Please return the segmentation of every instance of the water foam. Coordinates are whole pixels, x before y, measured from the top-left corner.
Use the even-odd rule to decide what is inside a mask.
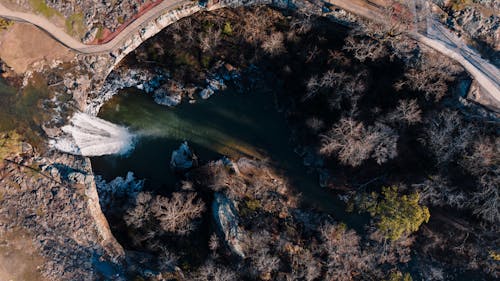
[[[61,128],[65,135],[57,139],[51,141],[51,145],[58,150],[71,154],[87,156],[97,156],[113,154],[125,154],[133,148],[133,141],[134,137],[126,128],[96,117],[83,113],[77,113],[71,118],[70,124]]]

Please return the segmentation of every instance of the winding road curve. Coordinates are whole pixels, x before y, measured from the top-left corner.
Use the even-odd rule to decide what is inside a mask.
[[[500,103],[500,71],[495,66],[483,59],[475,51],[470,48],[459,38],[442,26],[442,24],[432,19],[427,18],[428,24],[428,28],[425,34],[415,31],[410,34],[413,38],[430,47],[455,60],[463,66],[478,83],[484,91],[490,95],[496,102]],[[122,41],[123,42],[136,32],[145,24],[157,18],[167,11],[172,10],[182,5],[193,1],[185,0],[165,0],[145,13],[125,28],[112,40],[107,43],[99,45],[86,45],[70,36],[62,29],[56,26],[44,17],[33,14],[13,11],[0,4],[0,17],[8,18],[12,20],[31,23],[43,30],[58,41],[67,47],[79,53],[86,54],[95,54],[110,53],[121,46]],[[373,20],[380,20],[379,14],[374,9],[366,7],[366,2],[359,0],[323,0],[329,3],[355,14]]]
[[[431,16],[427,15],[425,19],[427,27],[423,32],[413,31],[409,35],[416,40],[454,60],[464,67],[467,72],[474,78],[481,87],[496,103],[500,104],[500,72],[498,68],[484,59],[475,51],[469,47],[459,38]],[[377,12],[360,4],[361,0],[324,0],[330,3],[341,8],[358,15],[378,22],[381,18]],[[426,0],[420,0],[418,4],[421,9],[428,9]],[[419,15],[415,12],[417,17]]]
[[[0,16],[11,20],[30,23],[38,27],[43,30],[60,43],[76,52],[84,54],[97,54],[110,53],[121,46],[121,43],[128,39],[130,35],[138,31],[145,24],[156,19],[157,18],[167,11],[172,10],[192,1],[185,0],[165,0],[145,13],[122,30],[117,36],[107,43],[98,45],[86,45],[67,34],[63,29],[55,25],[46,18],[35,14],[12,11],[0,3]]]

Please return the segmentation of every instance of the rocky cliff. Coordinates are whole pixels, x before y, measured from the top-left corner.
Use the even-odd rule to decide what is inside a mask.
[[[32,256],[40,257],[39,262],[24,267],[14,268],[28,274],[43,276],[49,280],[95,280],[100,276],[104,276],[108,273],[97,270],[96,263],[108,262],[118,268],[124,256],[123,250],[111,234],[106,220],[101,211],[89,159],[53,152],[42,156],[30,145],[4,135],[2,139],[3,143],[10,142],[12,146],[20,146],[19,151],[12,150],[4,155],[5,159],[0,165],[0,237],[2,247],[15,247],[19,241],[7,238],[24,233],[23,243],[32,243]],[[12,254],[15,256],[23,252],[19,251]],[[112,275],[120,276],[119,270]],[[16,272],[9,272],[15,276]],[[5,254],[1,251],[0,256]]]

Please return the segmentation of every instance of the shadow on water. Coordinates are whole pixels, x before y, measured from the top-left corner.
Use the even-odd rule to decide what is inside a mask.
[[[334,192],[320,187],[317,173],[307,171],[302,159],[294,152],[290,137],[291,133],[284,116],[276,110],[273,94],[268,92],[237,93],[229,91],[215,95],[207,100],[199,100],[194,104],[184,103],[174,108],[170,108],[158,105],[150,97],[136,90],[128,89],[117,95],[101,109],[99,117],[127,127],[138,135],[134,149],[128,156],[106,156],[92,158],[94,172],[109,181],[118,176],[125,176],[128,171],[133,171],[137,178],[146,179],[146,189],[153,189],[161,193],[171,191],[177,179],[170,169],[169,164],[171,152],[178,147],[183,140],[187,140],[202,161],[216,160],[224,155],[236,159],[240,157],[254,158],[268,161],[288,178],[290,185],[301,194],[304,206],[324,211],[345,222],[352,227],[360,229],[366,218],[353,214],[346,213],[344,204]]]

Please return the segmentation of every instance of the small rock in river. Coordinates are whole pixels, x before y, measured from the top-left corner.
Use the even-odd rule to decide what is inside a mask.
[[[187,170],[191,168],[197,164],[197,159],[196,155],[194,155],[190,149],[187,142],[186,141],[181,144],[180,148],[172,152],[170,164],[173,169],[179,171],[183,171]]]

